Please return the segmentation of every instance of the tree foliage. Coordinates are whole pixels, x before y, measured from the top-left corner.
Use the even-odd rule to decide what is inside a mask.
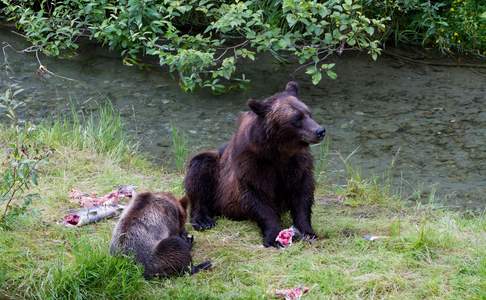
[[[412,0],[363,0],[363,6],[371,17],[388,16],[391,21],[388,25],[384,38],[392,38],[396,44],[414,44],[438,49],[444,53],[452,53],[473,54],[486,57],[486,0],[442,0],[434,1]]]
[[[3,11],[25,34],[30,41],[46,54],[57,56],[72,53],[77,49],[81,37],[87,37],[121,52],[125,63],[130,65],[140,63],[142,56],[157,57],[160,65],[177,74],[182,89],[193,90],[197,87],[208,87],[218,93],[233,85],[245,84],[248,80],[237,69],[238,64],[255,60],[256,53],[269,52],[277,59],[283,61],[298,61],[301,70],[310,76],[314,84],[318,84],[324,75],[335,79],[334,64],[326,63],[326,58],[333,54],[352,49],[365,50],[374,60],[381,53],[380,44],[392,36],[398,42],[415,43],[438,48],[445,52],[474,52],[483,56],[486,49],[486,4],[481,0],[440,0],[436,1],[406,0],[231,0],[55,0],[51,1],[11,0],[2,0],[5,6]]]
[[[241,83],[246,81],[244,75],[235,76],[237,64],[246,60],[254,61],[256,53],[269,52],[280,60],[299,60],[316,85],[325,74],[334,79],[333,64],[324,63],[325,58],[334,53],[350,49],[361,49],[366,51],[375,59],[380,53],[378,33],[384,31],[386,18],[368,18],[364,12],[359,0],[329,0],[324,2],[312,0],[221,1],[211,0],[80,0],[46,1],[15,0],[7,1],[5,11],[33,44],[47,54],[56,56],[77,49],[80,37],[89,37],[122,52],[126,64],[136,64],[143,55],[157,56],[161,65],[178,74],[181,86],[186,90],[192,90],[199,86],[209,87],[216,92],[224,91],[224,83]]]

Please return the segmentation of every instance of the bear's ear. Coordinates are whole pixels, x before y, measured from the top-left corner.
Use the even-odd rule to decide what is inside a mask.
[[[252,99],[251,99],[249,100],[248,100],[247,104],[252,111],[259,116],[263,117],[264,116],[267,114],[268,110],[268,104],[267,104],[263,102]]]
[[[293,81],[289,81],[286,85],[285,91],[290,94],[296,97],[298,96],[299,88],[299,86],[297,82]]]
[[[188,206],[189,202],[189,198],[188,200],[187,196],[182,197],[179,201],[179,202],[185,211],[187,211]]]

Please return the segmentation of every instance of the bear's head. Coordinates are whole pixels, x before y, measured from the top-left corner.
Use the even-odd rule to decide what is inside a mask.
[[[153,193],[154,198],[155,196],[156,201],[161,201],[159,202],[170,204],[170,206],[176,209],[179,222],[179,226],[180,230],[183,230],[184,228],[187,217],[187,210],[189,203],[189,199],[185,196],[178,200],[173,194],[164,192],[159,192],[157,193]]]
[[[321,142],[325,135],[325,129],[318,124],[313,118],[309,109],[298,97],[298,92],[299,88],[297,82],[291,81],[287,83],[285,90],[270,97],[262,101],[249,100],[248,105],[252,111],[256,114],[259,121],[263,123],[268,138],[280,144],[285,144],[289,146],[306,146]]]

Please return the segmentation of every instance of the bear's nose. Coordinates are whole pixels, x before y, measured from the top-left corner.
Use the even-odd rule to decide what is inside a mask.
[[[317,129],[315,133],[319,138],[323,138],[325,135],[326,130],[323,128],[321,127]]]

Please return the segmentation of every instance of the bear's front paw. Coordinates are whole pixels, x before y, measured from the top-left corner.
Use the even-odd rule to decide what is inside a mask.
[[[276,231],[273,231],[264,235],[263,243],[264,247],[269,247],[282,248],[283,246],[281,243],[276,240],[277,236],[278,236],[279,230],[274,230]]]
[[[200,231],[204,230],[209,229],[215,226],[215,221],[211,218],[207,216],[203,216],[195,218],[191,221],[191,223],[194,229]]]
[[[184,230],[184,231],[180,233],[180,238],[182,238],[187,244],[191,249],[194,242],[194,238],[193,236],[189,234]]]
[[[263,245],[263,246],[267,248],[271,247],[278,248],[276,249],[284,248],[284,247],[280,242],[273,240],[275,241],[268,241],[264,240]]]

